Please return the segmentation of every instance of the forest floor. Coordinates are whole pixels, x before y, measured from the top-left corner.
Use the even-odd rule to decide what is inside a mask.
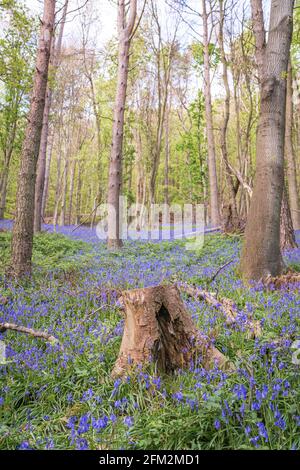
[[[300,285],[286,286],[280,290],[265,289],[259,284],[244,288],[237,272],[241,241],[240,237],[228,237],[218,234],[206,235],[204,248],[198,252],[186,251],[184,240],[153,242],[126,242],[122,252],[107,252],[104,242],[100,242],[92,230],[82,227],[72,233],[72,227],[63,227],[55,234],[49,226],[34,241],[34,275],[32,280],[21,283],[9,281],[4,277],[4,267],[8,263],[11,222],[1,221],[0,229],[0,322],[5,321],[49,332],[59,339],[63,346],[11,331],[0,334],[0,339],[6,343],[7,360],[0,368],[0,449],[7,449],[290,449],[300,449],[300,367],[293,362],[293,343],[300,338]],[[176,281],[186,281],[234,300],[240,313],[234,327],[227,325],[219,311],[201,301],[184,298],[188,309],[200,329],[214,338],[216,346],[237,366],[235,373],[225,373],[216,368],[208,372],[196,363],[172,376],[158,375],[153,366],[120,380],[111,380],[110,373],[118,354],[123,328],[123,322],[115,291]],[[249,312],[262,323],[262,337],[249,340],[245,327],[245,319]],[[300,248],[285,254],[286,263],[300,271]],[[218,268],[231,259],[230,264],[211,281]]]

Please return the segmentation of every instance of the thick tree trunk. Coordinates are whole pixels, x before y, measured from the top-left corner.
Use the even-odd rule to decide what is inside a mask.
[[[12,242],[11,273],[18,277],[31,273],[31,267],[34,221],[34,203],[35,191],[36,169],[40,145],[43,117],[48,76],[48,71],[52,38],[53,33],[55,10],[55,0],[44,0],[44,10],[37,54],[36,69],[27,126],[21,156],[21,164],[18,183],[15,224],[14,223]]]
[[[128,77],[129,53],[133,30],[136,18],[137,0],[130,0],[130,5],[128,14],[129,18],[126,25],[126,11],[125,0],[118,0],[118,28],[119,40],[118,63],[117,88],[114,109],[114,117],[112,142],[109,171],[108,198],[108,249],[120,248],[123,244],[120,238],[120,194],[122,178],[122,158],[123,144],[124,118]]]
[[[293,111],[293,93],[292,70],[291,63],[289,62],[287,81],[287,92],[286,115],[285,145],[286,163],[287,161],[286,172],[287,176],[290,207],[294,230],[300,230],[300,211],[299,196],[297,182],[297,177],[296,160],[293,142],[293,124],[294,120]]]
[[[122,301],[125,311],[125,324],[123,337],[118,358],[112,372],[112,376],[121,376],[134,365],[141,365],[154,362],[160,371],[171,373],[177,369],[188,367],[195,356],[200,354],[204,366],[208,368],[216,363],[221,367],[225,367],[228,362],[224,355],[211,345],[208,339],[198,331],[184,305],[177,286],[159,286],[122,292]]]
[[[261,86],[261,104],[257,140],[257,165],[253,195],[245,232],[245,240],[242,252],[241,265],[242,275],[245,281],[261,279],[269,275],[274,276],[280,275],[284,267],[280,247],[280,223],[281,205],[284,183],[284,146],[285,124],[286,90],[286,79],[292,34],[294,0],[288,0],[284,2],[277,0],[272,0],[268,42],[264,54],[264,63]]]
[[[34,232],[36,233],[41,231],[43,212],[43,196],[45,188],[47,151],[49,128],[49,120],[53,94],[52,90],[48,85],[46,93],[46,98],[43,117],[43,123],[40,147],[37,168],[37,173],[35,189],[35,203],[34,226]],[[67,12],[68,6],[68,0],[66,0],[64,6],[60,29],[60,30],[56,47],[54,39],[53,41],[51,55],[53,60],[52,61],[54,73],[52,79],[55,80],[55,73],[58,67],[61,51],[63,34]],[[51,152],[48,156],[51,157]]]
[[[217,171],[216,166],[216,158],[214,134],[213,126],[212,109],[211,89],[210,72],[209,38],[208,29],[208,18],[206,6],[206,0],[202,0],[203,37],[204,59],[204,89],[205,103],[206,125],[206,129],[208,149],[208,167],[209,179],[210,201],[210,209],[211,223],[213,227],[218,227],[220,223],[219,196],[218,191]]]

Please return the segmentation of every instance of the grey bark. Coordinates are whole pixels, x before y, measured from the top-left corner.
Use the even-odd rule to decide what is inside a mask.
[[[244,246],[242,251],[241,266],[242,275],[245,281],[261,279],[269,275],[276,276],[282,273],[283,263],[280,246],[280,219],[284,182],[284,149],[285,127],[286,93],[286,79],[293,26],[293,0],[280,1],[272,0],[268,41],[263,51],[263,67],[261,75],[261,105],[257,138],[257,166],[252,200],[246,226]]]
[[[114,114],[113,131],[109,170],[108,199],[109,208],[108,213],[108,248],[118,248],[122,246],[122,240],[120,239],[119,222],[120,210],[119,199],[121,187],[122,169],[123,136],[124,128],[124,118],[128,77],[129,56],[130,46],[136,18],[137,4],[137,0],[130,0],[130,8],[128,14],[128,21],[126,21],[126,4],[125,0],[118,0],[118,33],[119,39],[118,62],[117,88],[114,109]]]

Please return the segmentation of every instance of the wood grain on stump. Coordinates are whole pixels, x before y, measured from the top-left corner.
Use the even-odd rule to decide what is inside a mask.
[[[219,366],[223,366],[228,362],[224,355],[211,345],[208,339],[197,330],[180,296],[177,286],[157,286],[147,288],[124,291],[122,295],[122,302],[125,312],[125,321],[124,332],[118,358],[112,372],[113,377],[123,375],[133,364],[137,365],[152,362],[156,363],[158,370],[170,373],[177,369],[188,367],[193,356],[200,353],[205,367],[213,366],[217,360]]]

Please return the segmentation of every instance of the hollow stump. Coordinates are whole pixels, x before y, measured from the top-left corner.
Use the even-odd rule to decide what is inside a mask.
[[[208,339],[198,331],[180,296],[180,292],[176,286],[161,286],[126,291],[122,292],[122,301],[125,313],[125,326],[118,358],[112,372],[114,377],[123,375],[133,364],[138,365],[154,362],[159,370],[169,373],[188,366],[193,356],[201,354],[203,366],[207,368],[216,363],[223,368],[228,362],[227,358],[211,344]]]

